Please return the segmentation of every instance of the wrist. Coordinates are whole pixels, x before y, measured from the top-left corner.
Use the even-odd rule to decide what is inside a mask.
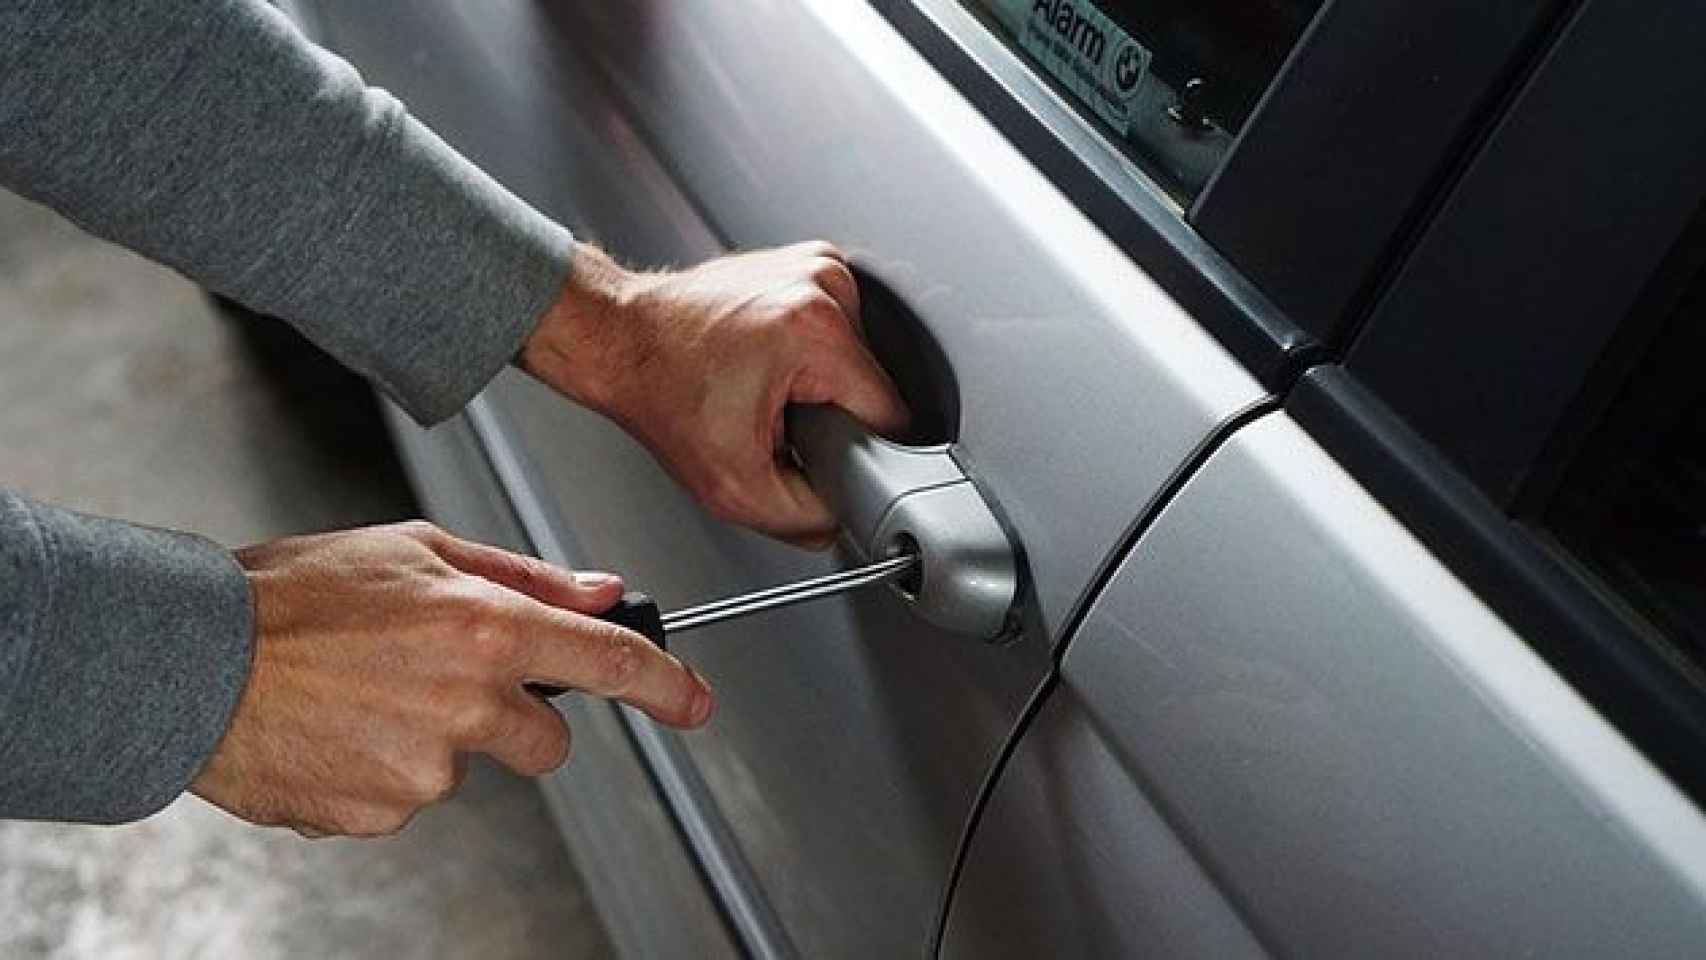
[[[618,372],[635,365],[628,339],[633,340],[635,305],[641,293],[643,275],[627,270],[598,248],[576,242],[569,273],[554,304],[543,315],[516,358],[524,370],[580,404],[599,410],[609,409]]]

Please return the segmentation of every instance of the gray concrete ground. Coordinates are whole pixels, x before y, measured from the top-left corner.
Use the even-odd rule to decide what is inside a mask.
[[[413,515],[414,505],[364,389],[307,358],[260,320],[246,323],[223,316],[195,286],[164,270],[85,235],[48,212],[0,191],[0,484],[76,509],[202,533],[232,546],[292,533],[378,522]],[[288,832],[252,828],[189,796],[144,823],[115,828],[0,822],[0,957],[507,958],[604,956],[609,948],[534,784],[478,763],[461,795],[423,814],[401,837],[378,841],[305,841]]]

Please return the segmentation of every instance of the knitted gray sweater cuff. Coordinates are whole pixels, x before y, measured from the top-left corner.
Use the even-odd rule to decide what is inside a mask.
[[[149,816],[186,790],[222,737],[248,680],[254,625],[248,582],[228,551],[198,537],[146,528],[39,505],[0,490],[0,639],[0,715],[6,722],[0,737],[0,817],[117,823]]]

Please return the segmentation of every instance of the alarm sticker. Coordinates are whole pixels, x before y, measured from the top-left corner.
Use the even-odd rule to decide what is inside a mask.
[[[1130,132],[1133,103],[1147,76],[1152,53],[1087,0],[1005,0],[1007,19],[1014,28],[1021,47],[1039,61],[1061,83],[1084,101],[1094,112],[1124,136]],[[1025,6],[1029,8],[1022,23],[1012,22]]]

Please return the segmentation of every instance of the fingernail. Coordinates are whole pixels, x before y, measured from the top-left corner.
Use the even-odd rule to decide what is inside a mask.
[[[700,726],[708,720],[713,710],[713,698],[708,691],[702,689],[696,692],[690,712],[692,726]]]
[[[614,583],[620,582],[620,578],[613,574],[603,572],[594,571],[590,572],[578,572],[574,574],[574,579],[577,586],[587,589],[599,589]]]
[[[699,685],[699,689],[695,692],[690,709],[691,722],[696,726],[703,724],[709,717],[714,707],[714,699],[711,685],[704,677],[691,667],[687,667],[688,672],[692,675]]]

